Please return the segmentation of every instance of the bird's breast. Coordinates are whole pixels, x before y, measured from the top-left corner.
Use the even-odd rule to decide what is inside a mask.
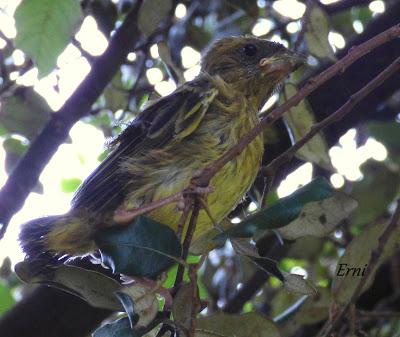
[[[192,135],[178,144],[172,144],[162,152],[150,154],[158,160],[152,164],[151,177],[141,177],[142,181],[152,182],[132,192],[127,200],[130,207],[137,206],[144,201],[147,202],[161,199],[178,192],[187,187],[196,172],[209,165],[237,143],[258,121],[255,112],[249,116],[245,112],[229,118],[209,114],[203,121],[201,127]],[[220,223],[238,203],[253,183],[259,169],[263,153],[263,138],[260,134],[236,157],[230,161],[211,179],[210,184],[215,190],[207,196],[208,207],[215,221]],[[152,211],[148,216],[159,222],[167,225],[176,231],[180,219],[181,213],[176,204],[170,204]],[[198,237],[212,227],[213,223],[205,210],[201,210],[198,217],[194,239]]]

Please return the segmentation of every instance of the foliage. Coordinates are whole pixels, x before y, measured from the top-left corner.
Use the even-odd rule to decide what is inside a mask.
[[[180,336],[210,337],[273,336],[314,336],[323,322],[348,304],[359,284],[363,284],[361,301],[356,304],[357,309],[337,333],[339,337],[372,333],[377,336],[392,337],[397,326],[395,320],[379,317],[380,311],[399,313],[400,301],[395,292],[398,272],[393,266],[398,265],[399,229],[395,229],[382,248],[381,255],[366,279],[352,274],[338,276],[340,265],[346,265],[363,269],[380,247],[380,238],[392,216],[400,189],[400,125],[396,119],[400,106],[398,92],[389,91],[371,111],[351,111],[358,116],[354,121],[321,131],[296,153],[296,160],[274,172],[273,182],[260,176],[243,202],[220,224],[192,246],[189,252],[202,254],[204,259],[188,255],[175,233],[165,225],[141,216],[125,227],[102,229],[95,238],[102,257],[93,259],[99,265],[96,271],[81,267],[79,260],[43,268],[25,261],[17,264],[13,273],[7,259],[0,270],[0,316],[6,313],[29,291],[32,284],[51,285],[85,300],[93,307],[120,312],[118,319],[99,326],[93,337],[154,337],[162,327],[178,332]],[[341,56],[338,43],[332,43],[332,32],[341,34],[348,48],[356,36],[355,27],[367,28],[374,24],[372,18],[378,15],[365,5],[348,6],[338,11],[332,9],[338,4],[326,5],[317,1],[244,1],[228,0],[206,1],[163,1],[145,0],[138,14],[138,38],[130,53],[82,121],[83,125],[101,132],[107,140],[115,137],[149,100],[165,94],[198,71],[198,65],[185,66],[198,54],[190,54],[189,59],[183,57],[189,47],[203,53],[212,41],[220,36],[256,33],[256,26],[262,30],[261,37],[281,41],[309,56],[309,68],[300,68],[283,88],[279,98],[269,102],[262,113],[293,96],[310,77]],[[90,0],[78,1],[22,0],[14,13],[16,37],[4,35],[0,27],[0,67],[0,140],[5,152],[5,169],[10,173],[54,114],[48,103],[52,94],[38,94],[39,78],[49,82],[56,93],[63,92],[63,61],[68,50],[75,50],[84,61],[93,64],[96,55],[76,37],[85,18],[92,17],[105,38],[110,41],[135,1]],[[274,124],[265,133],[266,152],[264,160],[265,165],[305,134],[332,109],[324,106],[315,106],[310,97],[285,113],[285,128]],[[361,177],[356,181],[346,180],[342,188],[333,187],[327,180],[333,175],[346,176],[338,169],[330,150],[332,146],[345,147],[339,139],[351,126],[356,129],[356,140],[359,150],[370,138],[380,142],[388,153],[383,160],[367,160],[360,167]],[[73,193],[86,176],[85,156],[77,152],[79,161],[85,169],[68,172],[68,162],[63,178],[52,183],[63,193]],[[297,190],[282,197],[277,197],[296,166],[295,162],[312,163],[314,180],[298,178]],[[346,90],[358,90],[362,82],[356,78],[355,83],[342,83],[333,90],[330,86],[320,96],[331,96]],[[379,319],[364,319],[365,310],[376,311]],[[303,18],[289,10],[291,6],[303,6]],[[101,162],[110,150],[99,149],[95,156]],[[25,79],[35,68],[38,74],[33,82]],[[388,290],[381,298],[375,291],[376,287]],[[285,2],[290,3],[285,12],[278,9]],[[386,120],[376,120],[378,108]],[[372,61],[373,73],[382,70]],[[384,270],[386,281],[382,285],[380,275]],[[23,62],[18,62],[17,53],[23,53]],[[35,192],[44,189],[38,182]],[[54,130],[64,136],[65,130]],[[178,8],[186,13],[182,18]],[[354,158],[347,158],[349,166]]]

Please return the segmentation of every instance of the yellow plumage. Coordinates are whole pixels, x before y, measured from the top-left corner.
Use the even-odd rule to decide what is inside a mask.
[[[225,38],[215,44],[203,59],[201,74],[193,81],[183,85],[170,95],[152,102],[130,126],[116,139],[113,151],[106,159],[82,185],[73,200],[71,211],[65,215],[34,220],[24,225],[20,238],[24,249],[28,255],[32,256],[47,252],[76,255],[87,253],[96,249],[93,238],[97,230],[105,226],[121,225],[114,220],[115,211],[134,208],[169,196],[186,188],[197,172],[217,159],[240,140],[258,121],[257,113],[260,107],[279,83],[298,63],[298,58],[281,45],[256,38],[244,37]],[[210,183],[215,190],[207,196],[208,207],[214,219],[219,222],[228,215],[251,186],[258,172],[264,150],[263,138],[260,134],[245,150],[221,169],[212,179]],[[147,216],[176,230],[181,214],[176,204],[170,204],[151,211]],[[198,237],[213,225],[205,210],[200,210],[194,238]]]

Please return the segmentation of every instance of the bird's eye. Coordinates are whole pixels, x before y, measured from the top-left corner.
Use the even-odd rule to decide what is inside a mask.
[[[244,44],[243,51],[245,55],[250,57],[255,55],[256,54],[258,50],[256,46],[253,44],[250,43],[245,45]]]

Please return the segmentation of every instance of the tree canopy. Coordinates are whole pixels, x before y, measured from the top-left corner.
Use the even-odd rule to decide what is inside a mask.
[[[400,253],[400,118],[400,2],[396,0],[205,0],[181,1],[167,0],[25,0],[0,2],[0,157],[3,166],[0,179],[0,335],[24,337],[182,336],[195,337],[225,336],[346,337],[365,336],[396,337],[400,330]],[[225,36],[248,34],[282,43],[286,47],[303,55],[307,64],[295,71],[260,109],[260,123],[223,156],[192,178],[202,189],[221,168],[241,152],[262,131],[265,148],[261,169],[252,187],[226,219],[192,246],[190,233],[196,225],[196,213],[208,207],[197,196],[199,189],[181,192],[135,210],[135,219],[126,227],[106,229],[95,237],[101,253],[66,261],[44,269],[21,259],[16,239],[20,223],[45,214],[62,213],[82,181],[110,153],[107,145],[139,114],[150,100],[171,94],[180,84],[193,79],[200,71],[200,58],[213,42]],[[189,227],[183,240],[166,225],[145,217],[149,209],[184,199]]]

